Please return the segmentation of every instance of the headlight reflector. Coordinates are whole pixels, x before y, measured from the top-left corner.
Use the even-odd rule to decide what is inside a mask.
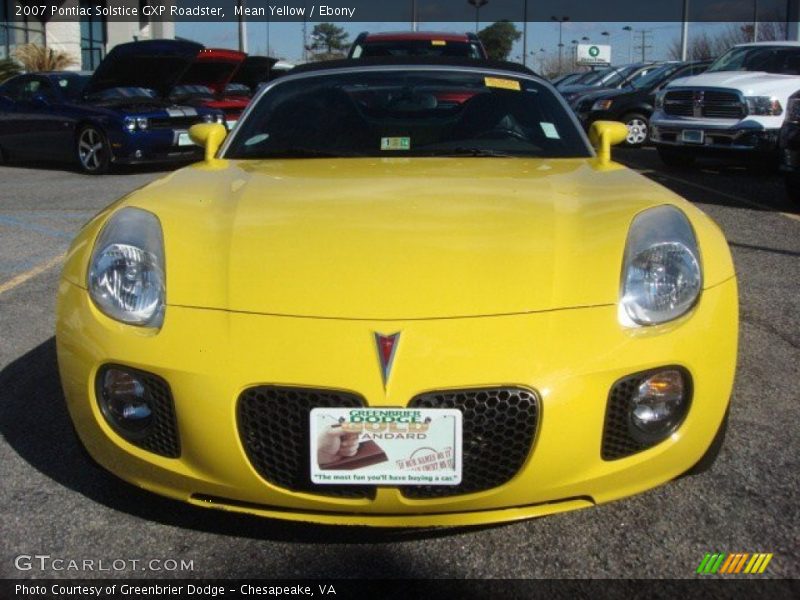
[[[136,127],[136,119],[132,117],[125,117],[123,120],[123,124],[125,128],[126,129],[130,132],[131,132],[135,131]]]
[[[137,208],[123,208],[109,219],[96,241],[88,272],[88,290],[93,301],[102,312],[113,319],[133,325],[159,328],[163,321],[165,301],[165,281],[163,239],[160,224],[153,214]]]
[[[136,119],[136,123],[139,130],[144,130],[148,129],[149,125],[149,123],[148,119],[144,117],[141,117]]]
[[[686,412],[688,394],[682,373],[676,369],[660,370],[649,376],[640,384],[631,398],[630,413],[630,432],[633,437],[642,443],[649,443],[663,438],[674,430],[677,425],[681,422]]]
[[[702,276],[698,249],[693,230],[683,213],[671,206],[661,206],[643,212],[635,218],[629,231],[622,276],[621,315],[624,325],[628,319],[635,325],[653,325],[673,320],[688,312],[696,303],[702,288]]]
[[[778,116],[782,114],[783,109],[778,99],[767,96],[750,96],[745,98],[748,108],[749,115],[764,116]]]

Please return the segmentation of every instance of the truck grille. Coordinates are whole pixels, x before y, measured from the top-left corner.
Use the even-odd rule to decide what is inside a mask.
[[[704,89],[697,89],[693,90],[676,90],[667,92],[664,99],[664,112],[669,115],[676,116],[706,118],[741,119],[746,115],[746,109],[738,94],[734,92]]]
[[[182,116],[178,117],[156,118],[150,119],[149,124],[151,129],[187,129],[193,125],[204,122],[202,117],[196,115],[194,116]]]

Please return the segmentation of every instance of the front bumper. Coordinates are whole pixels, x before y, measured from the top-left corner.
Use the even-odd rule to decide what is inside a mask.
[[[725,124],[712,124],[706,121],[688,120],[660,120],[652,119],[650,125],[651,141],[658,146],[679,147],[691,153],[700,154],[749,153],[772,154],[777,153],[780,130],[757,127]],[[704,139],[702,144],[685,142],[682,138],[682,131],[702,131]]]
[[[165,128],[134,132],[120,131],[109,134],[112,151],[112,160],[113,164],[130,165],[191,162],[201,160],[203,156],[203,149],[192,143],[187,143],[188,137],[187,132],[183,130]]]
[[[160,494],[196,504],[278,518],[334,524],[386,526],[459,526],[520,519],[585,507],[631,495],[669,481],[692,467],[708,448],[725,414],[734,378],[738,327],[736,281],[731,279],[705,291],[694,312],[674,323],[654,328],[627,330],[619,326],[614,305],[511,316],[394,322],[378,322],[257,315],[168,306],[164,327],[157,336],[110,320],[98,312],[83,289],[64,281],[60,283],[57,340],[60,373],[70,414],[86,449],[99,463],[127,481]],[[248,461],[237,431],[235,402],[244,389],[263,384],[308,386],[356,391],[372,406],[405,406],[413,396],[428,390],[513,385],[536,389],[541,399],[541,418],[537,435],[523,468],[507,483],[493,489],[460,496],[419,500],[404,497],[397,488],[379,487],[374,498],[338,498],[281,489],[262,479]],[[684,366],[692,375],[694,390],[691,409],[679,429],[659,445],[621,460],[603,461],[600,452],[607,399],[612,383],[631,373],[671,364]],[[106,363],[123,364],[159,375],[167,381],[173,393],[181,446],[180,458],[163,458],[124,441],[106,423],[95,399],[94,382],[99,368]],[[403,341],[396,354],[390,384],[384,389],[375,352],[373,333],[402,331]]]

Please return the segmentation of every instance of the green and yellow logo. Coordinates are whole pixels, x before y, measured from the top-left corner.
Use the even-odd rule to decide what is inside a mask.
[[[701,574],[760,574],[764,573],[773,556],[773,553],[757,553],[753,554],[745,553],[706,553],[700,564],[697,568],[696,573]]]

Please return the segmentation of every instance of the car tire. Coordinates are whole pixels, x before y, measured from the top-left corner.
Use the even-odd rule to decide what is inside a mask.
[[[649,118],[641,113],[629,113],[620,120],[628,127],[629,134],[625,141],[625,145],[632,148],[637,148],[641,147],[649,142],[650,135]]]
[[[695,157],[672,148],[658,147],[658,154],[663,163],[669,167],[680,168],[684,168],[692,166],[695,160]]]
[[[4,148],[0,147],[0,165],[8,164],[9,160],[9,155],[7,151]]]
[[[728,411],[726,411],[724,418],[715,436],[706,452],[695,465],[686,472],[683,476],[692,476],[700,474],[710,470],[717,459],[723,446],[726,435],[728,424]]]
[[[102,130],[93,125],[85,125],[77,131],[75,146],[75,154],[79,170],[84,174],[99,175],[107,173],[111,165],[110,145],[106,136]]]
[[[800,174],[790,173],[784,174],[784,182],[787,196],[789,200],[796,203],[800,203]]]

